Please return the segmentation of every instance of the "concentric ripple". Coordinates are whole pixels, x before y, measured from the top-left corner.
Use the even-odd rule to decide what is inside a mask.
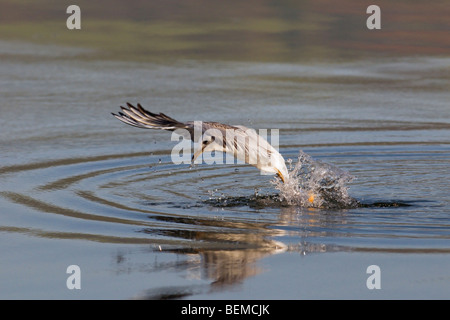
[[[166,151],[158,151],[150,155],[146,153],[117,154],[65,159],[4,167],[0,171],[5,181],[0,191],[0,195],[19,215],[6,215],[6,223],[1,230],[26,233],[46,237],[90,240],[103,242],[152,244],[159,249],[163,246],[186,248],[253,249],[262,254],[273,253],[282,250],[326,250],[353,250],[366,250],[368,245],[364,239],[372,239],[383,247],[385,238],[406,238],[413,242],[433,238],[439,248],[448,239],[447,226],[438,219],[425,218],[415,213],[416,220],[405,226],[403,221],[395,221],[395,216],[410,208],[420,213],[421,206],[440,205],[423,201],[399,200],[354,200],[350,206],[309,208],[286,202],[278,193],[270,176],[261,176],[253,167],[240,165],[200,165],[193,168],[187,165],[174,165]],[[298,239],[303,239],[302,249],[298,247]],[[352,240],[348,244],[348,235]]]
[[[19,206],[38,220],[29,227],[16,227],[16,231],[51,237],[68,238],[82,238],[92,240],[111,242],[164,244],[185,246],[194,241],[197,245],[242,246],[238,243],[260,247],[271,246],[273,241],[264,239],[268,235],[273,235],[278,233],[265,227],[260,215],[252,216],[244,213],[226,214],[204,201],[210,197],[213,191],[201,194],[197,191],[199,184],[202,190],[210,189],[214,179],[228,175],[221,167],[194,169],[187,166],[181,167],[172,164],[167,155],[157,155],[157,162],[146,153],[136,153],[87,158],[69,159],[25,165],[2,167],[0,173],[16,181],[26,180],[27,184],[4,186],[0,194],[10,205]],[[49,217],[50,213],[52,222],[46,221]],[[36,184],[29,184],[32,179]]]

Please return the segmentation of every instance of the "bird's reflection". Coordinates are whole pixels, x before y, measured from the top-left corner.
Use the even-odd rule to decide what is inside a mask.
[[[167,245],[157,246],[151,250],[177,254],[182,258],[175,261],[154,263],[147,271],[152,272],[171,269],[184,272],[187,278],[207,280],[208,285],[167,287],[154,288],[143,293],[138,297],[149,299],[176,299],[201,293],[218,291],[235,286],[239,286],[245,279],[264,272],[258,261],[265,257],[287,251],[293,251],[302,254],[340,250],[344,248],[336,248],[326,244],[308,242],[308,237],[314,235],[314,227],[336,222],[331,220],[345,220],[345,213],[326,215],[316,209],[305,209],[289,206],[280,206],[275,214],[277,220],[270,222],[260,222],[228,219],[213,219],[206,217],[194,217],[171,215],[152,216],[152,219],[168,222],[172,225],[177,225],[181,228],[159,229],[142,229],[141,232],[162,236],[173,239],[181,239],[181,245]],[[286,244],[274,239],[287,236],[293,231],[297,238],[301,232],[302,243]],[[116,259],[118,265],[123,264],[127,260],[122,257]],[[233,202],[228,199],[227,206]],[[289,227],[295,224],[295,228]],[[146,269],[140,266],[140,270]],[[243,199],[234,199],[240,201]]]

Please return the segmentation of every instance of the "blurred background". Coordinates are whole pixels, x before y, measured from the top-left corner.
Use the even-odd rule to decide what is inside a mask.
[[[239,1],[197,0],[187,1],[179,0],[151,1],[137,0],[131,1],[109,0],[88,1],[14,0],[0,0],[0,39],[8,40],[17,39],[46,44],[55,44],[86,47],[92,49],[104,59],[113,58],[153,61],[163,59],[210,59],[256,61],[298,61],[323,59],[342,60],[372,55],[437,55],[448,54],[450,45],[450,6],[447,0],[426,1],[422,0],[373,1],[365,0],[360,1],[342,0],[338,2],[327,0],[257,0]],[[66,7],[76,3],[81,9],[82,30],[69,32],[66,26]],[[367,15],[366,10],[371,3],[381,7],[381,30],[368,30],[366,26]]]

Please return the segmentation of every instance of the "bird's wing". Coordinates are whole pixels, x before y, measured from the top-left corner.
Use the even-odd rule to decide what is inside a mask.
[[[122,111],[117,114],[113,113],[111,114],[121,121],[132,126],[140,128],[162,129],[165,130],[173,131],[177,129],[187,129],[192,135],[193,131],[193,125],[190,123],[183,123],[176,120],[162,113],[157,114],[150,112],[146,110],[138,103],[136,107],[129,103],[127,103],[128,108],[121,106]]]

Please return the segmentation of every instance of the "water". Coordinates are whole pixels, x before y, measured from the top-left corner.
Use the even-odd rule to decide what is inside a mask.
[[[347,184],[354,179],[349,173],[329,164],[314,160],[304,152],[300,151],[297,161],[294,167],[291,159],[287,160],[290,166],[289,179],[285,184],[275,180],[276,187],[280,192],[280,201],[284,202],[288,205],[302,207],[331,208],[343,209],[348,208],[355,208],[359,205],[358,201],[349,195]]]
[[[449,139],[448,78],[440,72],[448,66],[449,59],[422,58],[396,62],[377,61],[340,64],[208,63],[188,61],[170,65],[126,62],[70,61],[32,61],[24,64],[19,58],[1,61],[2,87],[1,147],[2,155],[0,196],[1,208],[1,294],[3,298],[158,298],[165,297],[208,298],[411,297],[422,296],[448,298],[449,226],[448,166],[450,158]],[[169,156],[175,143],[168,132],[141,130],[123,125],[109,114],[125,101],[137,99],[153,111],[164,112],[180,120],[214,120],[234,124],[250,121],[254,128],[280,128],[280,154],[292,161],[290,172],[297,175],[297,184],[287,192],[272,176],[262,175],[253,167],[245,165],[174,165]],[[380,265],[383,272],[383,288],[376,294],[365,287],[366,267],[372,264]],[[83,287],[78,293],[66,289],[66,267],[72,264],[78,264],[83,272]],[[338,73],[344,81],[327,80],[331,73]],[[318,194],[312,203],[307,200],[310,189]],[[441,79],[429,76],[440,73]]]
[[[450,293],[450,198],[449,194],[450,134],[450,57],[433,55],[432,46],[422,55],[352,55],[350,59],[290,59],[304,47],[288,52],[278,46],[258,46],[256,52],[277,56],[275,61],[252,59],[249,51],[228,51],[216,43],[209,54],[202,51],[196,29],[185,29],[181,36],[174,25],[168,36],[178,40],[171,50],[164,41],[150,51],[177,54],[176,58],[141,59],[151,49],[129,41],[136,55],[128,58],[126,48],[107,59],[94,49],[75,45],[80,38],[54,35],[64,44],[34,44],[28,41],[0,40],[0,58],[0,297],[38,299],[151,299],[172,298],[195,299],[335,299],[448,298]],[[139,129],[124,125],[110,115],[128,101],[182,120],[216,121],[260,129],[279,129],[280,152],[287,161],[293,179],[286,185],[246,164],[175,165],[170,153],[179,140],[171,140],[171,132]],[[76,264],[81,268],[81,290],[68,290],[66,267]],[[381,267],[381,290],[369,290],[366,285],[369,265]],[[223,26],[204,36],[221,35],[225,44],[234,31]],[[157,24],[142,34],[152,35]],[[326,52],[340,56],[338,48]],[[56,28],[51,24],[35,28]],[[249,29],[259,25],[252,20]]]

